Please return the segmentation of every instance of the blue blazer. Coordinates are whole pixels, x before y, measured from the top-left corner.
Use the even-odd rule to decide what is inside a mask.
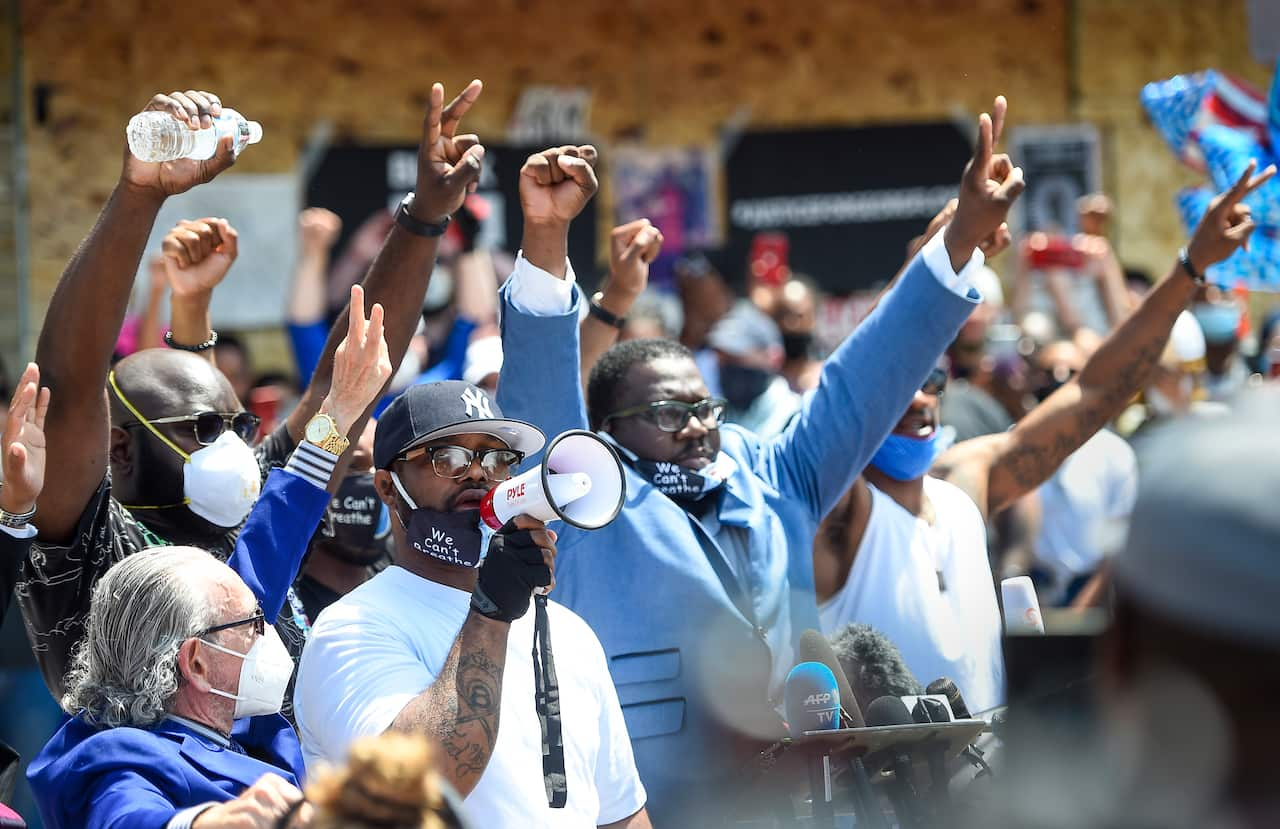
[[[100,730],[79,717],[68,718],[30,765],[27,774],[47,829],[162,829],[177,811],[206,802],[232,800],[265,773],[275,773],[297,786],[303,782],[303,760],[297,736],[284,717],[278,714],[237,720],[231,734],[236,748],[224,748],[171,719],[147,728],[123,727]],[[228,563],[255,593],[268,619],[278,615],[311,538],[329,500],[328,493],[286,470],[273,470],[238,539],[235,551]]]
[[[554,597],[588,621],[606,651],[655,825],[680,825],[685,809],[740,777],[733,758],[740,734],[783,734],[776,709],[782,682],[793,664],[800,632],[818,627],[811,545],[819,521],[844,494],[910,404],[914,394],[974,307],[978,296],[961,297],[943,286],[918,255],[899,282],[825,363],[819,386],[784,433],[768,441],[730,424],[721,429],[722,450],[738,467],[699,519],[627,468],[625,505],[615,522],[592,533],[560,525]],[[504,356],[497,396],[505,416],[531,421],[551,436],[588,425],[579,374],[578,293],[566,315],[536,316],[521,312],[510,303],[507,283],[501,320]]]

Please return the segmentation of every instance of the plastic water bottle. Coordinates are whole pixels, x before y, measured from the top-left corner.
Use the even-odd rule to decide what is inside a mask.
[[[161,111],[148,111],[137,114],[131,118],[126,130],[129,148],[135,157],[145,162],[162,162],[185,158],[201,160],[214,157],[221,137],[228,134],[234,135],[233,152],[237,157],[246,145],[260,142],[262,135],[261,125],[255,121],[248,121],[236,111],[223,107],[220,116],[214,119],[211,127],[193,131],[186,123],[175,119],[170,113]]]

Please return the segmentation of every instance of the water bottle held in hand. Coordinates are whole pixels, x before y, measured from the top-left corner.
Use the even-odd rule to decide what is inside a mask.
[[[234,138],[233,151],[237,157],[246,145],[260,142],[262,135],[261,125],[255,121],[248,121],[235,110],[223,108],[220,116],[214,119],[210,128],[195,130],[166,112],[150,111],[139,113],[131,118],[126,131],[130,150],[136,158],[146,162],[162,162],[185,158],[204,160],[214,156],[220,139],[230,133]]]

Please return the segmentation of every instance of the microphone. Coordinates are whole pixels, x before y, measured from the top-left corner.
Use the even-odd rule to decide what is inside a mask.
[[[950,677],[941,677],[928,684],[926,691],[929,695],[940,695],[946,698],[956,719],[972,719],[971,714],[956,683]]]
[[[784,702],[789,732],[793,738],[800,737],[807,731],[833,730],[839,728],[840,691],[833,673],[828,667],[818,662],[809,661],[797,664],[789,673],[785,681]]]
[[[842,628],[831,637],[831,644],[851,684],[854,699],[865,714],[870,704],[881,696],[909,696],[923,694],[923,687],[910,671],[896,645],[882,633],[869,625],[852,623]]]
[[[1000,583],[1006,635],[1044,635],[1045,629],[1035,589],[1029,576],[1018,576],[1005,579]]]
[[[806,629],[800,636],[798,650],[802,660],[824,664],[829,669],[835,678],[840,694],[842,725],[848,728],[863,728],[866,724],[857,700],[850,686],[846,673],[831,644],[818,630]],[[882,810],[861,757],[854,756],[849,758],[850,771],[852,775],[852,790],[855,812],[863,829],[885,829]]]
[[[909,755],[891,749],[890,766],[894,774],[888,786],[888,793],[901,827],[922,827],[926,825],[919,811],[919,797],[914,784],[911,759]],[[875,699],[865,712],[868,726],[907,725],[915,722],[904,702],[897,696],[885,696]]]
[[[801,737],[807,731],[835,730],[839,728],[840,692],[833,672],[822,663],[809,661],[797,664],[789,673],[785,680],[784,703],[788,729],[793,739]],[[813,754],[808,755],[808,766],[814,820],[833,826],[834,814],[830,759],[829,753],[820,756]]]

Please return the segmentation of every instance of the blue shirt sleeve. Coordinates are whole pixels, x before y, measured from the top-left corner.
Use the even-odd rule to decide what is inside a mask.
[[[275,620],[283,607],[288,589],[296,578],[303,556],[329,502],[329,492],[284,469],[274,469],[270,474],[237,539],[235,549],[228,562],[259,599],[266,619]]]
[[[300,325],[290,323],[286,326],[299,378],[299,387],[304,388],[308,385],[321,357],[331,327],[322,320],[310,324]]]
[[[964,297],[943,285],[918,253],[897,284],[824,363],[818,388],[804,401],[800,413],[778,437],[766,444],[757,462],[757,471],[782,491],[809,502],[816,520],[825,515],[848,489],[908,407],[913,396],[979,300],[976,293]]]

